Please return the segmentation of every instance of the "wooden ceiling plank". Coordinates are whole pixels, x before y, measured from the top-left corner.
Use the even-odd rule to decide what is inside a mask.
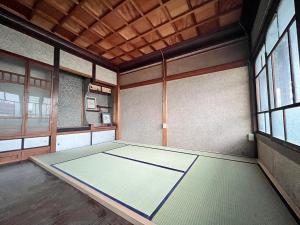
[[[193,7],[190,0],[186,0],[188,6],[191,11],[193,8]],[[197,23],[194,12],[192,15],[191,13],[193,23],[196,24]],[[199,32],[197,28],[196,30],[198,35],[199,35]]]
[[[224,16],[231,13],[232,11],[233,10],[229,10],[225,12],[224,12],[202,21],[200,23],[192,25],[192,26],[187,27],[177,33],[181,33],[189,29],[196,28],[206,23],[208,23],[215,20],[220,16]],[[148,43],[140,47],[141,48],[147,47],[147,46],[152,44],[157,41],[155,41],[151,43]],[[174,34],[171,34],[163,38],[164,40],[174,35],[177,35],[173,33]],[[241,9],[241,6],[239,6],[234,8],[235,10],[240,9]],[[131,54],[134,50],[130,50],[132,51],[127,52],[127,54]]]
[[[198,10],[202,7],[206,6],[206,5],[215,3],[219,0],[210,0],[212,1],[205,2],[192,9],[192,10],[185,13],[183,13],[183,14],[173,18],[171,21],[168,21],[158,26],[153,29],[150,30],[143,33],[139,36],[137,38],[139,38],[143,37],[147,35],[153,31],[158,31],[158,29],[167,24],[170,24],[187,16],[191,14],[192,14]],[[133,38],[128,40],[125,43],[129,42],[136,38]],[[159,7],[161,8],[164,7],[160,5]],[[165,2],[163,3],[165,4],[169,1]],[[199,23],[202,24],[202,23],[203,22]],[[239,7],[241,7],[240,5]],[[147,15],[146,13],[145,15]],[[118,47],[117,45],[116,47]]]

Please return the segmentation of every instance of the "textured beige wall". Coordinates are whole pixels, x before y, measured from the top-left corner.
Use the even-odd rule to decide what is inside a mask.
[[[251,127],[248,68],[242,67],[234,69],[193,77],[172,81],[167,83],[168,111],[168,134],[169,146],[197,150],[248,156],[254,156],[254,142],[248,142],[247,138],[247,134],[251,133]]]
[[[162,84],[160,83],[158,84],[150,85],[134,88],[121,90],[120,100],[121,104],[121,116],[120,120],[121,126],[121,140],[147,144],[160,145],[162,144],[162,129],[161,125],[162,121]]]
[[[13,53],[33,59],[42,62],[53,65],[54,61],[54,47],[24,34],[5,26],[0,24],[0,49],[2,49]]]
[[[90,62],[86,60],[71,54],[67,52],[61,50],[60,53],[60,66],[88,75],[90,77],[92,77],[92,62]]]
[[[168,70],[168,75],[170,75],[199,69],[223,64],[233,62],[239,60],[247,59],[248,55],[248,46],[246,40],[242,40],[235,43],[216,49],[201,53],[188,57],[175,60],[168,60],[167,66]]]
[[[115,85],[117,85],[117,76],[116,72],[109,70],[98,65],[96,65],[96,80],[101,81],[102,81]]]
[[[276,143],[272,142],[267,138],[260,135],[258,135],[257,138],[258,154],[258,158],[280,185],[300,210],[300,153],[291,150],[283,146]]]
[[[162,68],[161,64],[157,65],[156,65],[132,72],[120,75],[120,83],[121,85],[125,85],[135,83],[153,79],[160,78],[162,77]]]

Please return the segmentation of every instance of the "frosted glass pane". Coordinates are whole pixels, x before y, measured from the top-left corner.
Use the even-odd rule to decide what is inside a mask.
[[[268,62],[268,79],[269,83],[270,97],[270,106],[272,110],[274,107],[274,96],[273,81],[273,74],[271,57],[269,57]]]
[[[296,102],[300,102],[300,74],[299,55],[299,51],[298,44],[297,33],[296,22],[294,22],[290,29],[290,44],[292,52],[291,51],[292,63],[292,67],[293,71],[294,79],[295,96]]]
[[[259,54],[256,59],[255,64],[255,73],[256,75],[260,72],[261,68],[261,55]]]
[[[267,32],[266,39],[266,50],[267,54],[269,54],[276,43],[278,39],[278,34],[277,17],[275,16],[270,25]]]
[[[268,134],[270,134],[270,122],[269,113],[265,113],[265,122],[266,120],[265,125],[265,132]]]
[[[273,136],[279,139],[285,140],[284,134],[284,130],[283,115],[283,111],[281,110],[273,112],[272,113],[272,132]]]
[[[287,137],[287,141],[294,144],[299,145],[300,145],[300,107],[296,107],[298,108],[294,108],[288,109],[285,111],[286,115],[286,119]]]
[[[255,73],[256,75],[261,71],[262,67],[266,64],[265,59],[265,46],[264,44],[260,51],[256,59],[255,64]]]
[[[272,55],[274,68],[273,72],[275,83],[275,85],[276,107],[279,107],[291,104],[293,103],[293,98],[291,80],[291,75],[290,62],[288,44],[288,39],[287,35],[285,35],[275,50]]]
[[[20,134],[22,129],[23,103],[24,92],[25,70],[25,63],[7,55],[1,54],[0,57],[0,135],[7,135]]]
[[[294,0],[281,0],[280,5],[279,3],[278,14],[278,22],[279,30],[279,34],[280,36],[288,25],[292,18],[295,14],[295,11]]]
[[[264,113],[260,113],[262,114],[258,114],[258,130],[262,132],[265,132],[265,117]]]
[[[30,72],[29,92],[28,107],[28,119],[27,128],[28,132],[46,131],[50,131],[50,126],[51,100],[51,71],[42,67],[37,66],[32,64]]]
[[[267,83],[266,70],[264,69],[259,76],[260,84],[260,97],[261,111],[267,111],[269,109],[268,104],[268,96]]]
[[[261,111],[260,102],[260,90],[259,77],[257,77],[256,80],[256,92],[257,106],[257,111],[260,112]]]

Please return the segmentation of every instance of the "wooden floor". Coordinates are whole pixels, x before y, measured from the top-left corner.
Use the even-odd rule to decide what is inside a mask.
[[[45,171],[31,162],[27,161],[8,165],[0,166],[0,224],[15,225],[51,225],[55,224],[84,225],[126,225],[130,224],[129,222],[107,209],[69,185],[50,174]]]

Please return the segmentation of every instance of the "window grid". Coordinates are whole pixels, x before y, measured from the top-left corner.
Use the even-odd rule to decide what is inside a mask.
[[[265,62],[257,73],[257,66],[255,62],[255,74],[254,78],[256,87],[257,105],[257,122],[258,132],[269,137],[278,141],[282,141],[283,140],[277,138],[273,136],[273,132],[272,125],[273,125],[272,116],[273,112],[276,112],[282,110],[283,117],[284,139],[283,141],[290,144],[298,149],[300,145],[293,144],[295,143],[288,142],[288,138],[286,120],[286,110],[293,108],[300,107],[300,102],[297,102],[296,96],[295,77],[295,70],[294,72],[291,44],[291,28],[296,22],[296,16],[294,15],[290,21],[287,26],[283,31],[278,37],[277,41],[268,53],[264,43],[261,50],[258,53],[256,60],[263,55],[261,53],[264,49],[265,60],[260,60]],[[273,54],[285,36],[287,36],[288,42],[288,52],[291,82],[292,100],[292,104],[285,105],[278,107],[276,88],[276,82],[274,78],[274,63]],[[258,81],[259,86],[257,88],[257,80],[264,70],[266,71],[267,86],[268,96],[268,110],[261,111],[261,101],[260,97],[261,89],[261,85]],[[260,130],[259,117],[261,118],[263,113],[265,119],[264,130]],[[271,69],[268,65],[270,59]],[[276,12],[274,18],[278,16]],[[269,131],[268,133],[267,126],[269,126]],[[266,121],[268,116],[269,122]],[[266,44],[266,36],[264,42]],[[277,21],[277,27],[278,25],[278,19]],[[269,86],[272,85],[272,87]]]

